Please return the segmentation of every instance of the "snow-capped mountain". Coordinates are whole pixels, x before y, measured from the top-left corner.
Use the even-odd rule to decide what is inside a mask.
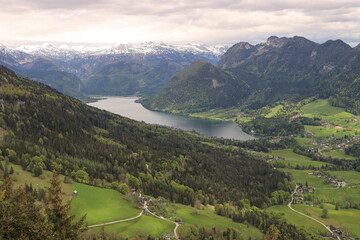
[[[173,75],[192,63],[198,60],[204,60],[215,65],[229,47],[222,45],[190,44],[171,44],[148,42],[143,43],[129,44],[117,44],[113,46],[98,46],[74,45],[66,44],[58,45],[47,43],[36,45],[27,45],[15,47],[7,47],[0,44],[0,63],[23,75],[52,86],[67,94],[74,96],[80,94],[68,90],[73,88],[79,84],[80,78],[84,86],[81,90],[91,94],[123,95],[142,94],[153,94],[167,83]],[[70,88],[65,86],[69,86],[69,82],[73,83]],[[64,79],[68,79],[65,84]]]
[[[163,43],[143,42],[145,43],[133,44],[130,43],[126,44],[117,44],[114,46],[106,46],[92,47],[81,45],[69,45],[65,44],[57,46],[49,43],[38,45],[27,45],[14,48],[13,50],[24,52],[36,56],[50,57],[59,60],[68,61],[72,59],[72,58],[83,57],[98,55],[110,55],[133,54],[156,55],[167,54],[176,52],[181,53],[189,53],[197,55],[213,55],[214,57],[218,57],[224,54],[228,47],[223,45],[213,45],[213,46],[202,44],[194,44],[172,45]]]

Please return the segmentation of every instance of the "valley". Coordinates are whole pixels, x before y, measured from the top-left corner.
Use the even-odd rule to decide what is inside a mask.
[[[51,59],[33,59],[35,52],[26,54],[18,50],[3,48],[7,66],[46,85],[29,80],[4,67],[0,66],[0,192],[2,216],[17,210],[5,204],[16,204],[15,198],[24,199],[21,204],[29,204],[29,209],[40,209],[38,219],[45,229],[85,239],[251,239],[355,239],[360,237],[357,225],[360,219],[360,119],[358,107],[357,80],[352,76],[357,76],[359,51],[338,40],[318,44],[301,37],[286,38],[270,37],[266,42],[255,45],[237,43],[222,55],[209,55],[208,50],[198,52],[175,49],[168,46],[143,45],[140,52],[125,47],[108,51],[80,53],[74,50],[62,56],[63,51],[37,52],[36,56],[53,54]],[[113,95],[88,104],[62,94],[61,92],[77,97],[74,88],[82,94]],[[59,208],[62,212],[61,219],[68,223],[61,229],[53,221],[54,217],[51,212]],[[200,56],[212,58],[212,63],[196,59]],[[9,226],[6,218],[0,216],[1,226]],[[81,69],[90,62],[94,65],[92,69]],[[71,200],[71,204],[61,203],[60,199]],[[58,82],[58,75],[65,76],[63,82]],[[57,181],[62,184],[61,189],[53,183]],[[19,232],[7,230],[16,237]],[[123,97],[130,94],[144,97]]]

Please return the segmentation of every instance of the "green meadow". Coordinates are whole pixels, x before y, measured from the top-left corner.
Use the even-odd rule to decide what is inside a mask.
[[[12,180],[15,187],[20,187],[24,188],[26,182],[28,184],[32,184],[34,189],[38,189],[40,187],[46,190],[50,185],[49,179],[53,176],[53,173],[49,171],[45,170],[43,170],[43,172],[42,176],[38,177],[34,177],[32,173],[27,171],[23,170],[21,166],[11,163],[9,163],[8,168],[13,167],[15,173],[11,175]],[[64,176],[59,174],[58,178],[60,179],[62,186],[62,190],[63,198],[65,201],[71,199],[72,189],[72,184],[68,184],[64,183]],[[2,161],[2,164],[5,165],[5,161]]]
[[[360,210],[354,209],[343,209],[335,210],[333,205],[327,204],[325,206],[326,209],[328,209],[328,215],[326,219],[321,217],[323,209],[316,207],[312,207],[305,205],[300,204],[296,204],[292,206],[296,210],[303,213],[315,218],[319,220],[327,225],[332,225],[336,227],[340,227],[341,226],[345,227],[346,231],[352,233],[352,236],[360,237],[360,230],[359,226],[360,218]]]
[[[223,108],[219,108],[217,109],[213,109],[208,111],[196,113],[192,113],[188,115],[191,117],[214,120],[223,121],[234,121],[240,117],[240,113],[241,113],[240,109],[236,108],[227,108],[221,109]]]
[[[283,162],[287,165],[289,163],[291,167],[297,166],[295,165],[308,167],[309,166],[320,167],[326,164],[326,163],[321,162],[317,161],[313,161],[311,158],[301,155],[294,153],[292,149],[285,149],[281,150],[273,150],[271,153],[267,154],[262,154],[265,155],[273,156],[276,158],[281,157],[285,159],[283,160],[275,160],[279,162]],[[333,164],[329,164],[327,165],[331,165]]]
[[[343,108],[331,106],[327,99],[319,99],[302,107],[301,110],[306,117],[319,117],[326,121],[334,125],[329,127],[319,126],[305,126],[305,129],[315,134],[316,136],[323,137],[335,136],[336,137],[343,137],[346,135],[351,135],[360,134],[360,125],[351,120],[359,117],[347,112]]]
[[[311,117],[325,117],[334,116],[341,113],[345,112],[343,108],[331,106],[328,100],[326,99],[319,99],[303,106],[301,109],[304,113],[304,116]]]
[[[278,169],[291,174],[295,182],[301,182],[303,185],[307,182],[309,186],[315,187],[315,191],[314,196],[323,202],[333,203],[340,202],[348,201],[350,199],[356,202],[356,201],[360,202],[360,173],[355,171],[327,171],[331,176],[335,176],[339,180],[345,180],[349,184],[345,187],[342,187],[338,189],[332,187],[332,184],[325,183],[324,178],[319,178],[315,175],[308,175],[309,170],[283,169]]]
[[[124,219],[137,216],[141,211],[133,207],[133,203],[129,202],[125,200],[123,195],[119,192],[114,190],[95,187],[82,184],[78,183],[73,183],[73,189],[78,191],[78,195],[74,197],[72,203],[71,214],[75,214],[78,219],[86,213],[86,222],[90,225],[101,223],[109,222],[117,220]]]
[[[350,160],[354,160],[359,159],[350,155],[346,155],[344,150],[339,150],[337,151],[333,151],[325,152],[324,155],[327,156],[334,158],[341,159]]]
[[[285,218],[287,222],[305,230],[311,233],[316,234],[320,232],[324,233],[328,231],[320,224],[315,221],[308,218],[297,213],[292,211],[287,205],[278,205],[276,206],[272,206],[265,211],[270,212],[279,213],[284,215],[283,217]]]
[[[310,142],[314,139],[310,138],[300,138],[296,137],[295,139],[300,146],[307,147],[316,147],[316,145],[315,145]]]
[[[307,181],[309,186],[312,186],[316,188],[328,188],[332,186],[330,184],[326,184],[324,183],[324,179],[320,178],[319,178],[315,175],[311,175],[307,173],[311,171],[309,170],[301,170],[282,168],[277,169],[291,174],[292,177],[295,182],[299,182],[303,184],[305,184]]]
[[[283,105],[278,105],[270,109],[270,112],[264,117],[271,118],[269,117],[274,117],[278,112],[281,108],[282,110]]]
[[[156,237],[161,237],[165,234],[173,234],[175,224],[167,221],[162,220],[151,215],[146,216],[142,215],[141,217],[130,221],[119,223],[108,225],[104,227],[105,231],[109,233],[117,233],[119,237],[124,238],[122,239],[132,238],[136,236],[140,236],[145,238],[149,235]],[[101,231],[102,226],[90,229],[90,232],[97,232]]]
[[[351,135],[355,135],[356,130],[351,128],[334,127],[316,126],[305,126],[305,130],[306,130],[313,133],[314,134],[319,137],[329,137],[333,136],[337,138],[343,138],[346,134],[347,136]]]
[[[86,214],[86,222],[90,225],[108,222],[133,217],[138,215],[141,211],[133,207],[134,204],[125,200],[122,194],[114,190],[94,187],[78,183],[73,183],[73,189],[78,191],[78,195],[73,198],[72,205],[71,214],[75,214],[77,219]],[[172,204],[168,203],[166,207],[171,208],[171,212],[176,213],[170,218],[173,220],[179,218],[183,220],[184,224],[178,228],[179,234],[184,233],[193,225],[208,227],[216,227],[223,228],[232,227],[239,230],[240,234],[247,239],[250,235],[252,239],[262,239],[263,235],[259,230],[251,226],[248,228],[242,224],[233,222],[231,219],[217,215],[211,207],[203,210],[198,210],[194,215],[192,207],[179,204]],[[131,238],[137,235],[144,237],[150,235],[160,237],[164,234],[168,233],[172,234],[176,224],[162,220],[151,215],[147,216],[143,215],[139,218],[134,220],[109,225],[105,226],[105,231],[110,233],[115,232],[121,237],[126,238]],[[91,232],[96,232],[101,230],[101,226],[88,230]]]
[[[175,212],[175,219],[180,218],[184,223],[179,229],[180,234],[186,231],[189,231],[190,226],[193,225],[202,226],[211,228],[212,227],[226,228],[231,227],[239,230],[241,237],[248,240],[250,236],[252,240],[253,239],[263,239],[263,234],[257,229],[251,226],[250,225],[248,229],[244,224],[234,222],[229,218],[217,215],[212,208],[208,208],[203,210],[196,210],[196,213],[193,213],[194,208],[178,204],[174,204]]]

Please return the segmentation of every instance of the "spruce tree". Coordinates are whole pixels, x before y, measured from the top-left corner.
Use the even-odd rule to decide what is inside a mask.
[[[53,176],[50,181],[51,185],[48,190],[49,197],[46,206],[46,213],[48,221],[52,229],[52,235],[59,239],[78,239],[81,232],[85,231],[84,225],[85,215],[78,222],[74,222],[75,216],[69,216],[68,213],[70,209],[71,205],[71,200],[63,204],[61,196],[62,194],[60,181],[57,176],[56,172],[54,170]]]

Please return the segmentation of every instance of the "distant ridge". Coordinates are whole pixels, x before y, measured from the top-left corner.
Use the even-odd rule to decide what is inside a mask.
[[[216,68],[208,68],[191,74],[192,81],[185,81],[183,76],[187,76],[191,68],[187,68],[177,75],[156,95],[143,101],[144,106],[152,109],[185,113],[190,112],[197,112],[214,108],[235,106],[249,109],[257,109],[280,100],[300,100],[311,96],[330,97],[333,105],[345,107],[349,111],[360,114],[360,86],[359,82],[360,76],[360,52],[340,40],[330,40],[322,44],[315,43],[303,37],[296,36],[291,38],[280,38],[272,36],[264,43],[253,45],[243,42],[234,45],[222,56]],[[205,77],[209,79],[213,78],[220,82],[227,82],[226,87],[221,87],[222,91],[217,91],[216,97],[210,97],[209,84],[204,81],[199,81]],[[189,89],[198,89],[197,93],[188,91]],[[230,75],[232,80],[228,80]],[[232,91],[236,90],[236,94]]]
[[[162,43],[145,42],[137,44],[118,44],[114,46],[107,46],[91,47],[79,45],[55,45],[48,43],[37,45],[20,46],[15,48],[10,48],[0,44],[0,64],[8,67],[21,74],[51,86],[66,94],[83,99],[87,97],[83,94],[112,95],[145,95],[154,94],[166,84],[172,76],[194,61],[201,59],[216,64],[223,53],[227,50],[227,46],[219,45],[191,44],[173,45]],[[48,71],[52,72],[50,80]]]

